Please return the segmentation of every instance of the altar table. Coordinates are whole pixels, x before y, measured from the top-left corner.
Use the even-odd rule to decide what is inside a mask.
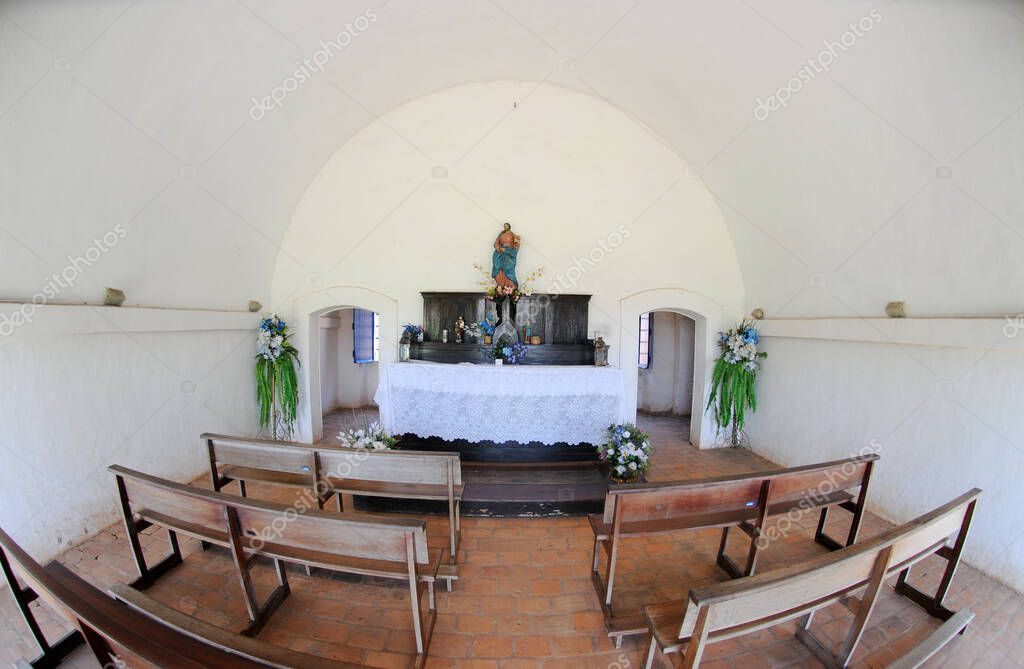
[[[623,376],[620,369],[611,367],[530,365],[448,364],[417,362],[382,364],[375,399],[379,406],[382,426],[392,435],[408,434],[454,440],[556,444],[601,444],[608,426],[625,421]]]

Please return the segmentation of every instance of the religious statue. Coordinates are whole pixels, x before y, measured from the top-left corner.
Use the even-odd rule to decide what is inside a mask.
[[[512,232],[510,223],[505,223],[502,231],[497,237],[494,243],[494,251],[492,255],[492,270],[491,275],[495,282],[497,289],[496,301],[498,314],[497,326],[503,323],[503,306],[504,298],[513,296],[520,286],[516,274],[516,263],[521,241],[520,236]],[[514,298],[510,303],[510,321],[515,322],[515,303]]]
[[[465,322],[462,316],[459,315],[456,321],[454,326],[455,336],[455,342],[460,344],[464,342],[465,326]]]

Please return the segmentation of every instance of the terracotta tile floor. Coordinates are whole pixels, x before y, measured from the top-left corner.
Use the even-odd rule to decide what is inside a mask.
[[[605,634],[601,613],[589,577],[592,537],[585,518],[516,519],[465,518],[459,581],[453,593],[439,592],[439,612],[428,667],[544,667],[635,668],[641,665],[645,640],[635,637],[616,650]],[[298,570],[291,571],[292,594],[261,634],[262,639],[304,651],[381,667],[407,666],[412,646],[405,589],[347,579],[308,578]],[[975,624],[926,666],[935,667],[1024,667],[1024,597],[965,565],[958,574],[948,602],[952,608],[970,607],[977,615]],[[642,602],[683,596],[690,584],[726,579],[714,562],[719,532],[709,531],[631,541],[624,548],[615,604],[621,612]],[[246,618],[228,556],[219,551],[200,552],[195,541],[184,542],[187,559],[148,592],[157,599],[212,623],[236,630]],[[658,449],[650,479],[664,480],[757,470],[771,464],[746,450],[699,451],[688,445],[686,420],[646,417],[642,422]],[[852,666],[883,667],[938,625],[921,610],[889,590],[879,605]],[[820,667],[793,637],[793,623],[711,646],[703,667]],[[133,579],[133,567],[119,524],[63,554],[61,560],[91,581],[102,586]],[[33,652],[9,594],[0,595],[0,662],[9,662]],[[815,518],[805,518],[799,531],[772,545],[763,555],[762,571],[825,550],[810,540]],[[837,605],[820,612],[814,623],[819,636],[838,644],[852,615]],[[445,519],[429,517],[430,543],[438,549],[447,543]],[[916,577],[933,586],[941,566],[931,557],[916,570]],[[148,533],[145,548],[155,555],[167,549],[163,533]],[[48,612],[42,612],[46,632],[54,635],[66,625]],[[869,516],[863,537],[882,531],[887,524]],[[253,485],[252,494],[287,501],[280,493]],[[260,574],[261,593],[268,592],[272,576],[269,565]],[[80,656],[73,667],[97,666]]]

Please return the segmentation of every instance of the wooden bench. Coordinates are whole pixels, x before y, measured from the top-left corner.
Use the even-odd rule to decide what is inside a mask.
[[[326,570],[405,581],[409,587],[413,628],[417,651],[416,667],[424,664],[436,618],[434,586],[446,550],[429,555],[424,521],[363,514],[341,514],[249,499],[172,482],[114,465],[108,468],[115,475],[129,542],[140,576],[132,586],[143,591],[161,575],[183,561],[176,535],[180,533],[229,549],[239,579],[250,622],[243,634],[255,635],[290,592],[284,563],[290,562]],[[156,565],[150,568],[141,548],[139,533],[153,524],[166,528],[172,552]],[[258,602],[250,571],[260,557],[273,560],[279,583],[262,604]],[[424,622],[420,604],[424,590],[428,596],[428,616]]]
[[[800,514],[820,509],[814,540],[832,550],[853,544],[857,538],[865,509],[869,481],[877,455],[871,455],[792,468],[679,482],[614,485],[607,494],[603,513],[588,516],[594,536],[592,580],[601,602],[610,636],[620,645],[623,636],[645,633],[643,616],[638,613],[617,617],[612,604],[618,558],[622,539],[684,530],[723,528],[716,562],[733,577],[749,576],[755,573],[759,552],[771,539],[763,530],[768,517],[795,512]],[[844,509],[852,514],[850,530],[842,543],[827,535],[824,528],[831,507]],[[737,526],[749,539],[744,566],[739,568],[726,553],[730,530]],[[604,577],[599,572],[602,551],[608,556]]]
[[[4,532],[0,529],[0,564],[21,613],[41,651],[41,655],[31,661],[20,661],[15,667],[53,668],[76,649],[86,644],[102,667],[139,667],[197,669],[260,669],[290,667],[306,667],[320,669],[356,669],[358,665],[303,654],[217,628],[158,603],[142,594],[121,586],[114,587],[119,599],[123,596],[128,605],[116,601],[57,562],[52,562],[44,568],[34,560]],[[42,633],[29,604],[38,599],[46,601],[77,628],[55,643],[48,642]],[[28,585],[24,588],[18,580],[15,570]]]
[[[206,441],[214,490],[220,490],[232,481],[238,481],[242,497],[246,496],[245,481],[255,481],[306,489],[320,509],[332,495],[337,495],[338,510],[343,511],[342,494],[382,497],[446,501],[448,505],[450,545],[449,554],[451,563],[456,563],[461,539],[461,503],[463,491],[459,453],[353,449],[341,447],[310,446],[296,443],[243,438],[207,433],[201,436]]]
[[[980,491],[975,489],[911,522],[862,543],[791,566],[758,575],[690,590],[687,599],[643,607],[652,638],[645,666],[650,669],[659,648],[666,653],[683,653],[683,667],[697,667],[708,644],[761,630],[798,617],[797,636],[826,667],[846,667],[862,636],[886,578],[900,574],[896,591],[909,596],[933,615],[948,622],[896,664],[905,668],[916,667],[969,623],[973,615],[966,611],[955,614],[944,607],[943,600],[957,568]],[[854,608],[853,624],[836,654],[811,634],[810,628],[815,612],[826,605],[846,600],[860,590],[864,591]],[[907,585],[907,576],[914,565],[934,553],[946,560],[946,568],[935,594],[929,596]]]

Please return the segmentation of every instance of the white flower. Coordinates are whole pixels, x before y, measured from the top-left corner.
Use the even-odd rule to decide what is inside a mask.
[[[607,455],[609,455],[610,456],[615,454],[615,449],[613,448],[609,448],[607,451]]]
[[[627,438],[627,439],[631,436],[629,432],[627,431],[625,431],[622,436],[624,437],[622,438]]]
[[[630,470],[631,470],[635,471],[637,468],[637,464],[634,462],[630,462],[628,466]]]
[[[618,474],[623,474],[626,470],[624,469],[626,468],[621,465],[620,465],[615,468],[615,469]]]

